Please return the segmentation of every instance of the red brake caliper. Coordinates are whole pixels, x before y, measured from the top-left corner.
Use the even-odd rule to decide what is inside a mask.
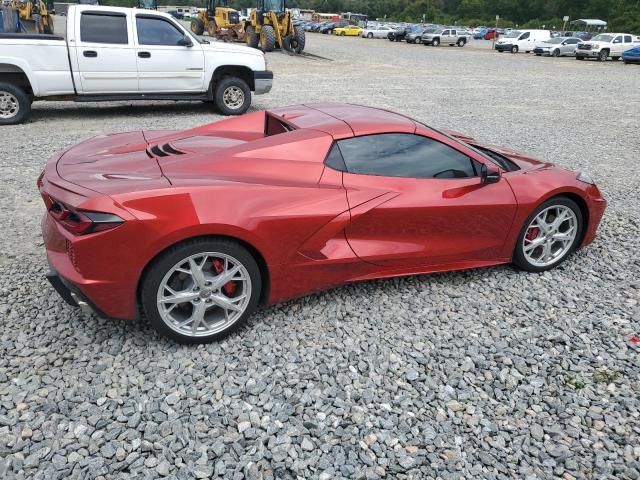
[[[540,229],[536,227],[531,229],[527,232],[527,233],[525,238],[530,241],[531,241],[535,240],[538,236],[540,232]]]
[[[222,289],[227,296],[231,297],[235,294],[236,288],[236,283],[233,281],[229,281],[224,285]],[[219,259],[213,259],[212,264],[213,268],[217,275],[224,271],[224,263]]]

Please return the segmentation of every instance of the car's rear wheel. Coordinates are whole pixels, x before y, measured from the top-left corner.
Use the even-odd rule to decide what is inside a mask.
[[[511,53],[518,53],[518,51],[519,49],[517,45],[513,45],[511,49]]]
[[[564,197],[556,197],[545,202],[537,208],[527,220],[518,238],[514,253],[513,263],[525,270],[535,272],[542,272],[561,264],[571,252],[576,249],[581,238],[584,219],[579,206],[571,199]]]
[[[10,83],[0,82],[0,125],[6,125],[19,124],[24,122],[31,116],[31,100],[27,94],[20,88]]]
[[[460,47],[464,47],[465,43],[466,45],[466,40],[464,39],[459,39],[457,43],[457,46]]]
[[[434,38],[432,42],[432,46],[436,47],[439,46],[440,42],[441,41],[437,38]]]
[[[368,33],[367,36],[367,38],[371,39],[373,38],[373,34],[372,33]]]
[[[244,247],[233,241],[220,239],[212,240],[203,239],[185,242],[169,249],[152,264],[142,281],[141,290],[141,300],[144,312],[152,326],[160,333],[182,343],[206,343],[223,338],[239,328],[256,309],[260,296],[262,285],[260,270],[254,258]]]

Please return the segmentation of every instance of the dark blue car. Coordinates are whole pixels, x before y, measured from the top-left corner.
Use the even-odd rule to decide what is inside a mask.
[[[623,52],[622,57],[623,60],[625,64],[630,63],[635,63],[640,64],[640,45],[637,46]]]

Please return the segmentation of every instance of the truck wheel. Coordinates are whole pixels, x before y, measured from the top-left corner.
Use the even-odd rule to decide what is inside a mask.
[[[457,43],[457,46],[460,47],[464,47],[465,43],[466,45],[466,40],[464,39],[459,39]]]
[[[200,19],[196,18],[191,21],[190,27],[192,32],[197,35],[201,35],[204,33],[205,27],[204,29],[204,24]]]
[[[249,47],[254,48],[259,48],[259,38],[255,31],[255,29],[253,26],[249,26],[246,30],[246,42]]]
[[[306,35],[304,29],[300,28],[294,28],[294,35],[291,41],[291,48],[294,53],[299,54],[304,50],[306,42]]]
[[[615,61],[617,61],[621,58],[618,56],[612,56],[612,60]]]
[[[251,92],[246,82],[239,78],[235,77],[225,77],[215,84],[215,92],[214,97],[216,106],[221,113],[225,115],[239,115],[245,113],[251,104]]]
[[[0,82],[0,125],[10,125],[23,123],[31,116],[31,101],[25,92],[18,87],[12,84],[4,82]]]
[[[266,25],[262,27],[260,35],[260,41],[261,47],[264,52],[269,52],[273,51],[275,47],[276,39],[274,28],[270,25]]]
[[[606,61],[608,57],[609,53],[609,51],[605,49],[600,52],[598,56],[598,60],[602,62]]]
[[[432,46],[436,47],[439,46],[440,42],[441,41],[437,38],[434,38],[432,41]]]

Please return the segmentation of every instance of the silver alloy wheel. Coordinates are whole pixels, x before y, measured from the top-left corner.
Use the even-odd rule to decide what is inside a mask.
[[[162,279],[157,294],[157,305],[159,314],[166,325],[179,334],[191,337],[200,337],[214,335],[227,329],[237,321],[245,311],[251,299],[252,287],[250,276],[247,269],[240,261],[229,255],[215,252],[206,252],[193,255],[182,260],[173,266]]]
[[[226,88],[223,94],[223,101],[225,105],[230,109],[234,110],[238,109],[242,107],[245,101],[245,95],[242,89],[233,85]]]
[[[560,261],[570,250],[578,233],[578,220],[574,211],[569,207],[562,205],[555,205],[545,209],[537,215],[528,226],[522,241],[524,257],[531,265],[538,267],[546,267]]]
[[[17,98],[12,94],[8,92],[4,91],[0,91],[0,118],[5,119],[10,119],[16,116],[20,109],[19,102]]]

